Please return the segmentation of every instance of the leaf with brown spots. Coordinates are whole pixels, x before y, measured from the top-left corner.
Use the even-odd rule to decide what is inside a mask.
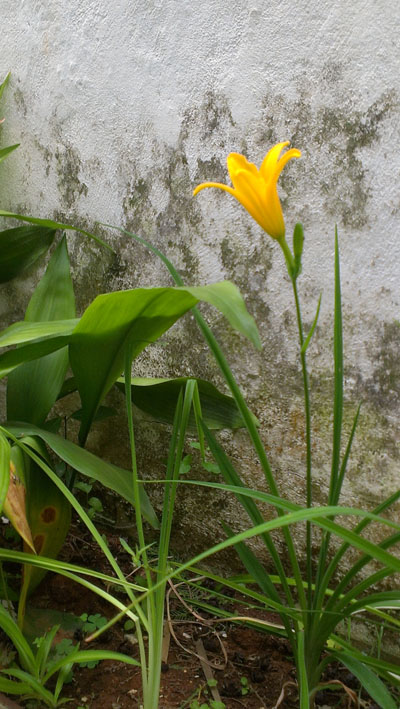
[[[16,446],[11,447],[10,462],[10,480],[6,498],[4,502],[3,511],[25,543],[33,553],[36,553],[30,527],[28,523],[26,512],[26,495],[25,474],[24,457],[22,451]]]

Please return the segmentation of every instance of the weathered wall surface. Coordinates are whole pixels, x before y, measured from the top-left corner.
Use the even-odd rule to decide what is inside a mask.
[[[300,501],[304,492],[304,449],[302,404],[291,293],[279,248],[228,195],[209,190],[192,199],[192,188],[203,180],[227,181],[225,158],[230,151],[241,152],[258,165],[272,143],[287,139],[304,152],[301,160],[290,163],[281,177],[280,190],[288,232],[299,219],[306,229],[304,272],[299,281],[307,324],[313,319],[319,292],[324,293],[320,324],[310,354],[314,405],[315,491],[320,500],[328,487],[332,381],[332,287],[334,223],[338,224],[341,242],[346,358],[346,428],[360,398],[365,402],[345,490],[348,500],[370,506],[399,485],[400,359],[399,293],[400,121],[398,1],[290,0],[201,0],[196,3],[174,0],[95,2],[91,0],[26,0],[19,3],[2,0],[1,76],[13,72],[5,98],[2,146],[19,140],[22,146],[2,167],[0,178],[2,207],[70,221],[92,229],[96,220],[123,226],[144,235],[169,253],[190,285],[230,278],[240,287],[258,323],[264,346],[260,355],[213,315],[218,334],[257,416],[281,485]],[[77,238],[69,237],[80,309],[101,290],[168,283],[167,274],[153,258],[128,241],[107,233],[117,252],[114,258]],[[214,366],[189,318],[168,337],[167,344],[146,354],[139,367],[149,375],[191,373],[219,380]],[[2,291],[0,308],[4,325],[21,317],[38,271]],[[154,450],[166,445],[165,431],[142,422],[139,430],[144,471],[158,471]],[[101,425],[91,445],[127,464],[126,448],[121,449],[121,424]],[[238,432],[229,445],[254,483],[259,475],[243,433]],[[226,504],[201,493],[199,499],[208,509]],[[187,497],[178,519],[183,526],[189,505]]]

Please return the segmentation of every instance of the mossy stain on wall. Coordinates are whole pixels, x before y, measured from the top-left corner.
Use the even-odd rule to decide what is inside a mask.
[[[67,145],[58,147],[55,151],[56,166],[58,177],[57,183],[63,207],[70,209],[75,206],[78,200],[82,195],[86,196],[88,193],[88,187],[80,178],[81,170],[83,173],[83,168],[78,151],[71,146]]]

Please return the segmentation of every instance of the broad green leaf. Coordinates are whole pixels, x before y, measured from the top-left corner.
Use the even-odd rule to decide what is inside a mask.
[[[114,250],[107,244],[98,237],[91,233],[75,226],[59,223],[49,219],[42,219],[18,214],[0,209],[0,216],[7,218],[12,218],[32,224],[51,229],[70,230],[80,233],[92,239],[102,246],[112,251]]]
[[[39,466],[25,455],[25,459],[27,463],[27,514],[35,551],[39,555],[49,558],[56,558],[63,545],[70,526],[71,510],[69,502]],[[21,628],[23,625],[26,600],[48,572],[42,569],[26,564],[23,568],[23,579],[18,610],[18,620]],[[34,440],[32,445],[36,449],[39,442],[42,449],[41,454],[43,458],[47,459],[47,451],[42,441]],[[28,436],[24,441],[28,446],[31,442]],[[24,550],[29,551],[28,547],[24,545]]]
[[[93,421],[101,421],[114,416],[118,413],[116,409],[111,407],[104,406],[100,406],[98,409]],[[71,418],[80,422],[82,418],[82,410],[80,409],[71,414]]]
[[[52,338],[58,335],[63,336],[70,335],[79,321],[78,319],[44,322],[32,322],[22,321],[15,323],[4,330],[0,334],[0,347],[4,347],[13,345],[22,344],[41,339]]]
[[[48,338],[42,341],[32,343],[16,349],[5,352],[3,355],[0,355],[0,378],[4,377],[17,367],[23,363],[35,360],[67,346],[71,337],[70,335],[60,337]]]
[[[39,425],[43,424],[56,400],[64,380],[68,365],[68,354],[67,347],[53,353],[30,362],[26,362],[9,374],[7,388],[7,418],[13,420],[21,420]],[[75,301],[69,265],[69,261],[65,236],[59,243],[50,260],[45,273],[35,290],[29,303],[25,317],[26,322],[69,320],[75,318]]]
[[[226,318],[232,327],[234,329],[248,337],[256,348],[261,349],[261,343],[256,323],[253,317],[248,313],[243,299],[237,287],[229,281],[225,281],[200,287],[182,287],[181,290],[185,290],[190,293],[200,301],[206,302],[218,309]]]
[[[65,348],[30,362],[26,362],[9,374],[7,386],[7,413],[9,418],[26,421],[33,424],[43,424],[56,400],[64,380],[68,365],[68,350]],[[39,466],[22,454],[26,464],[26,513],[32,538],[28,542],[32,552],[56,558],[63,544],[69,528],[71,512],[69,503],[62,493]],[[75,302],[69,266],[69,261],[65,236],[59,243],[50,260],[45,273],[33,293],[26,312],[25,320],[29,322],[66,319],[75,317]],[[44,570],[25,565],[23,569],[23,579],[18,610],[19,625],[23,626],[26,600],[46,574]],[[40,454],[45,458],[47,454],[44,444],[40,442],[43,449]]]
[[[38,226],[24,226],[0,231],[0,283],[6,282],[12,279],[33,265],[42,255],[46,253],[53,241],[55,233],[55,229],[46,228]],[[0,163],[2,158],[0,150]]]
[[[361,662],[344,652],[335,652],[334,655],[341,663],[345,665],[350,672],[359,680],[362,686],[374,701],[383,709],[397,709],[398,705],[394,700],[385,685],[376,674]]]
[[[88,477],[93,478],[114,491],[133,505],[134,503],[131,472],[118,467],[100,459],[91,453],[51,432],[32,425],[7,423],[5,428],[23,440],[23,436],[36,436],[40,438],[63,460],[74,469]],[[158,528],[158,520],[145,491],[141,489],[141,501],[143,516],[154,528]]]
[[[0,512],[2,510],[7,493],[9,485],[10,477],[10,445],[8,441],[4,435],[0,432]]]
[[[12,152],[17,148],[18,148],[20,144],[14,144],[14,145],[6,147],[7,148],[0,149],[0,163]]]
[[[172,424],[179,394],[189,379],[195,379],[199,391],[202,415],[205,423],[209,429],[220,429],[225,428],[234,429],[244,426],[243,421],[233,398],[222,393],[212,384],[204,380],[193,377],[181,377],[173,379],[159,378],[143,378],[137,377],[132,379],[131,391],[132,395],[132,402],[139,408],[160,422]],[[188,427],[192,430],[197,429],[193,409],[190,414]],[[124,392],[124,378],[119,378],[116,384]]]
[[[197,288],[163,288],[141,289],[119,292],[98,296],[85,312],[74,331],[70,347],[70,361],[77,383],[82,403],[83,415],[80,436],[80,441],[85,441],[93,418],[103,398],[120,375],[124,366],[124,355],[127,345],[131,346],[133,359],[149,344],[154,342],[184,314],[201,300],[216,306],[227,317],[231,324],[249,337],[253,342],[258,343],[258,333],[253,319],[247,312],[243,301],[237,288],[228,282]]]

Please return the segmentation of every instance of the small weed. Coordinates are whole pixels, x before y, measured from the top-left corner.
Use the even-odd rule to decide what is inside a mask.
[[[242,696],[249,694],[250,690],[248,679],[244,676],[240,677],[241,691]]]

